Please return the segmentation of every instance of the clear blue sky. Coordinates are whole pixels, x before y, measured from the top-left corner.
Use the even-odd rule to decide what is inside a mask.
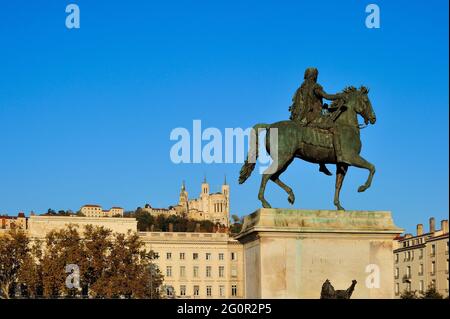
[[[256,123],[286,120],[291,97],[302,80],[304,69],[309,66],[319,67],[319,81],[328,92],[334,93],[347,85],[367,85],[378,122],[361,132],[364,145],[362,155],[376,165],[377,172],[371,189],[360,194],[355,191],[367,176],[366,171],[350,168],[340,199],[346,209],[391,210],[398,225],[412,232],[416,224],[434,216],[439,220],[449,216],[449,186],[448,1],[260,1],[74,1],[81,9],[81,29],[68,31],[65,26],[65,7],[70,1],[35,1],[1,1],[0,10],[0,213],[16,214],[20,211],[45,212],[48,208],[76,210],[85,203],[97,203],[107,208],[116,204],[130,210],[148,203],[156,207],[164,207],[177,202],[181,182],[184,178],[191,197],[198,196],[201,181],[205,173],[213,190],[218,190],[226,173],[231,189],[232,212],[242,216],[261,206],[256,196],[261,176],[254,174],[243,186],[236,183],[241,164],[193,164],[175,165],[170,161],[169,152],[173,142],[168,139],[174,127],[191,128],[193,119],[201,119],[204,127],[249,127]],[[316,165],[296,161],[282,177],[293,188],[297,196],[296,208],[333,209],[334,178],[318,174]],[[377,3],[381,10],[381,29],[365,28],[365,5]],[[285,193],[271,182],[267,189],[267,198],[274,207],[288,207]]]

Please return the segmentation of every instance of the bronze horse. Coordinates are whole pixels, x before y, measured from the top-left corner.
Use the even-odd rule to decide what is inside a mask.
[[[244,183],[253,171],[258,155],[258,133],[261,129],[267,131],[265,144],[267,152],[274,160],[267,170],[263,173],[258,196],[264,208],[271,208],[270,204],[265,199],[264,194],[267,182],[271,180],[288,193],[288,203],[294,204],[295,196],[291,188],[282,182],[279,178],[296,157],[312,163],[321,163],[336,164],[336,179],[334,203],[338,210],[344,210],[340,203],[339,195],[348,166],[353,166],[369,170],[369,175],[365,183],[358,188],[358,192],[362,192],[370,187],[375,171],[375,166],[359,155],[361,150],[360,129],[357,114],[362,116],[366,125],[370,122],[375,125],[376,117],[368,96],[368,89],[364,87],[357,89],[353,87],[348,87],[342,91],[345,102],[329,117],[328,121],[334,121],[333,130],[339,137],[342,153],[345,161],[337,162],[336,154],[332,143],[324,146],[311,143],[311,139],[320,134],[325,137],[332,134],[318,126],[303,126],[295,121],[282,121],[271,124],[258,124],[253,127],[255,134],[251,134],[249,152],[246,160],[240,171],[239,184]],[[277,148],[277,154],[271,154],[271,129],[277,129]]]

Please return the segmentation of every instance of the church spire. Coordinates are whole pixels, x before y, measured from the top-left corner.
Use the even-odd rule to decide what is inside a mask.
[[[185,185],[185,181],[183,179],[182,184],[182,188],[180,189],[184,192],[186,189]]]
[[[224,184],[222,185],[227,185],[226,173],[224,176]]]

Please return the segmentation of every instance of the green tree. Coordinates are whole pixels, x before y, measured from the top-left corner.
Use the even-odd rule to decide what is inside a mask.
[[[234,214],[232,216],[233,223],[240,223],[241,221],[239,217],[240,216],[238,216]]]

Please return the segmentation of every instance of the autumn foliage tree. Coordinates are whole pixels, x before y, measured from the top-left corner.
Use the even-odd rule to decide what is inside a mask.
[[[151,251],[145,250],[137,234],[130,232],[126,234],[112,233],[109,229],[87,225],[81,235],[77,226],[70,225],[64,229],[48,233],[44,241],[30,244],[24,233],[14,232],[0,239],[0,287],[4,298],[13,297],[18,291],[22,296],[52,298],[68,297],[77,298],[81,297],[102,298],[159,298],[159,288],[162,283],[162,276],[154,262],[156,255]],[[79,285],[68,285],[67,281],[71,274],[66,272],[67,265],[75,266],[79,273]]]
[[[6,299],[12,297],[18,282],[17,279],[19,275],[21,267],[28,257],[30,252],[29,241],[25,233],[18,229],[12,229],[8,234],[0,237],[0,298]]]

